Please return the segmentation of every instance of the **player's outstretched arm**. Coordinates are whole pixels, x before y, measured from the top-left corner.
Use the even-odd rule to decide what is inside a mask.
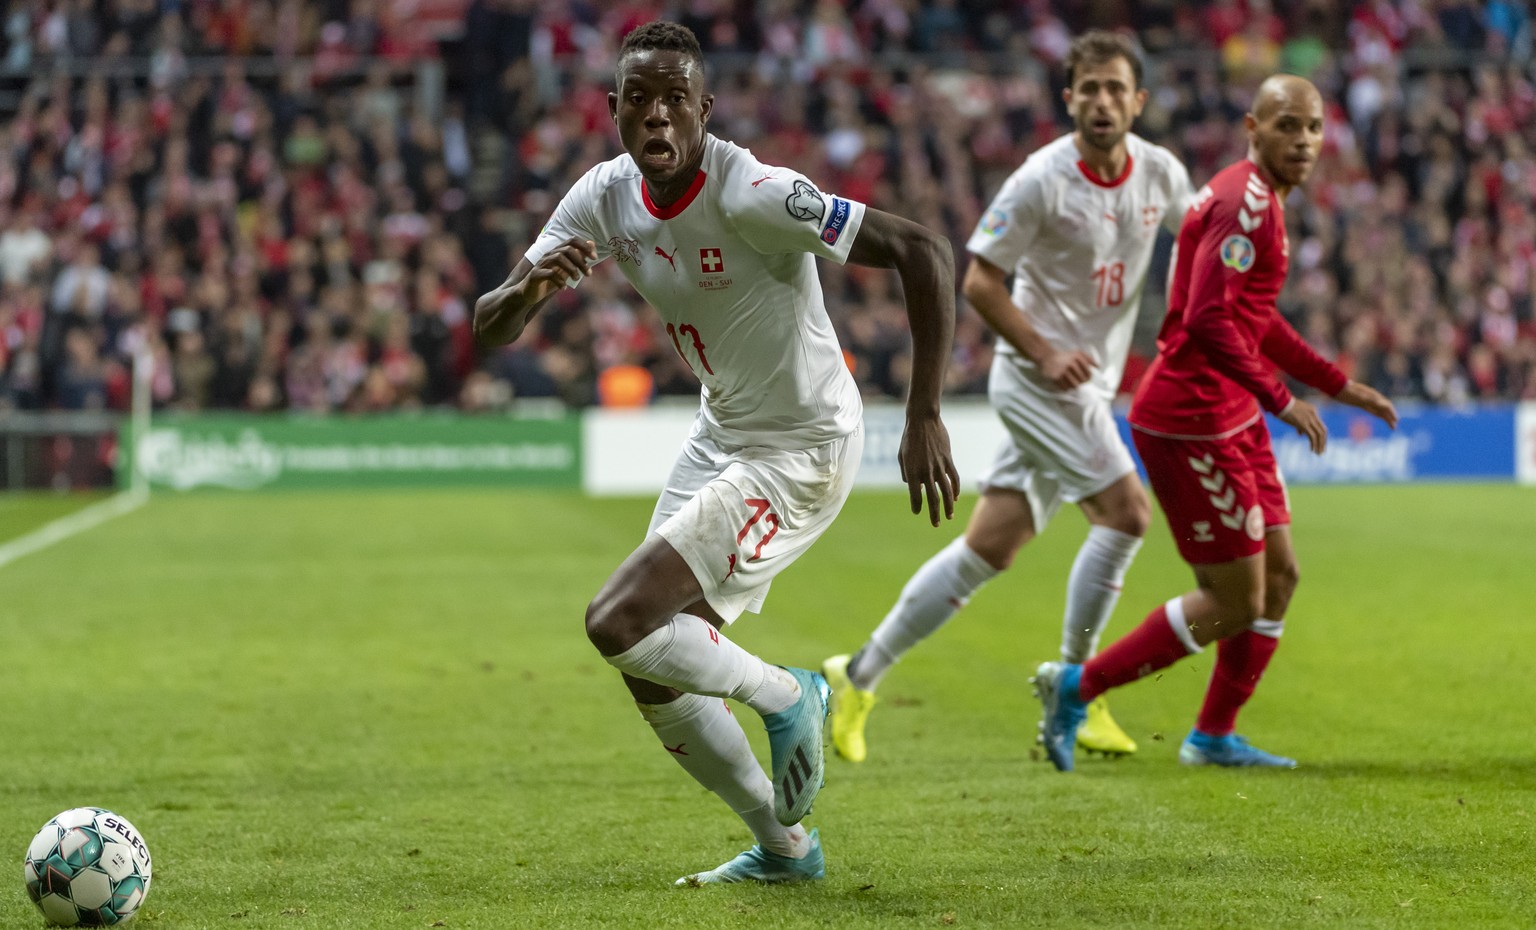
[[[581,279],[591,273],[590,265],[597,260],[595,244],[589,240],[572,237],[547,253],[535,264],[523,258],[501,286],[477,299],[473,321],[473,333],[478,344],[488,347],[509,344],[521,335],[529,319],[567,282]]]
[[[847,259],[852,263],[896,270],[902,284],[913,342],[913,363],[906,408],[906,422],[899,454],[901,474],[909,489],[912,513],[920,513],[925,494],[932,525],[939,526],[941,501],[944,519],[951,519],[960,478],[952,460],[948,434],[940,418],[940,400],[953,337],[955,311],[954,257],[948,241],[916,223],[872,208],[867,210]]]
[[[1383,420],[1390,428],[1395,429],[1398,422],[1398,415],[1392,402],[1379,392],[1365,384],[1351,380],[1345,386],[1334,398],[1338,401],[1361,409]]]

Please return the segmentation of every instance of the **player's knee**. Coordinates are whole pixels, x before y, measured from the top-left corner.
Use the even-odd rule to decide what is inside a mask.
[[[603,596],[600,594],[588,604],[585,614],[585,629],[589,640],[601,652],[609,654],[604,647],[609,644],[610,635],[609,631],[610,615],[607,609]]]
[[[972,521],[965,532],[965,545],[992,568],[1000,572],[1010,567],[1020,549],[1037,534],[1027,510],[1021,510],[1010,518],[994,508],[986,518]]]
[[[1128,492],[1120,492],[1106,498],[1085,500],[1082,505],[1091,522],[1137,538],[1144,538],[1151,524],[1151,501],[1139,484]]]
[[[1000,572],[1010,568],[1018,551],[1028,539],[1028,534],[1008,538],[992,537],[979,540],[967,539],[967,546],[993,569]]]
[[[1264,600],[1263,589],[1245,588],[1244,589],[1218,593],[1217,602],[1219,609],[1219,639],[1241,631],[1263,616]]]
[[[608,656],[618,655],[631,647],[640,637],[635,635],[636,628],[634,606],[622,597],[604,588],[588,605],[585,616],[585,627],[588,638],[601,654]]]
[[[1144,496],[1126,507],[1118,514],[1113,528],[1127,534],[1140,538],[1144,538],[1149,530],[1151,521],[1151,504]]]
[[[1274,612],[1282,612],[1289,602],[1299,583],[1299,567],[1293,560],[1280,565],[1269,567],[1266,573],[1266,597],[1268,601],[1266,616],[1272,616]]]

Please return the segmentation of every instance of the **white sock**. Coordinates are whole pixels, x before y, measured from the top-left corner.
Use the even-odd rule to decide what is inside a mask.
[[[849,670],[850,680],[860,689],[873,690],[889,668],[917,643],[937,630],[965,604],[975,592],[999,572],[968,546],[963,536],[953,541],[919,568],[903,589],[898,600],[877,628]]]
[[[1100,636],[1118,601],[1126,572],[1142,544],[1142,538],[1107,527],[1093,525],[1079,550],[1069,575],[1060,654],[1065,662],[1081,664],[1096,653]]]
[[[1251,623],[1249,629],[1257,634],[1277,639],[1282,637],[1284,626],[1284,620],[1271,620],[1260,618]]]
[[[1191,655],[1198,654],[1204,650],[1196,641],[1189,627],[1180,595],[1172,599],[1165,604],[1165,612],[1167,621],[1170,627]]]
[[[767,663],[733,643],[701,617],[679,613],[671,621],[649,634],[627,651],[605,658],[611,665],[632,676],[690,693],[739,700],[763,715],[785,710],[799,699],[799,683],[784,669]]]
[[[748,826],[760,846],[772,852],[797,859],[809,852],[809,835],[802,826],[783,827],[774,815],[773,786],[754,755],[742,728],[722,699],[694,694],[684,694],[674,702],[658,705],[636,704],[671,756],[698,782],[723,800]]]

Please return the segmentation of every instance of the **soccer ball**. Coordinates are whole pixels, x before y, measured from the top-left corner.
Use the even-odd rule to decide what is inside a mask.
[[[148,894],[151,881],[151,856],[138,831],[123,817],[101,808],[85,807],[66,811],[53,818],[38,832],[25,853],[24,872],[27,893],[51,924],[62,926],[100,926],[116,924],[131,918]]]

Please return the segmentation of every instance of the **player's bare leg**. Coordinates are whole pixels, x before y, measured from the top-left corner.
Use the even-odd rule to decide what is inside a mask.
[[[1279,767],[1295,767],[1294,760],[1255,749],[1234,732],[1237,715],[1253,693],[1277,648],[1283,631],[1285,614],[1299,578],[1299,571],[1288,527],[1273,527],[1266,536],[1264,604],[1262,615],[1245,628],[1219,641],[1217,661],[1195,727],[1181,748],[1180,759],[1188,764],[1208,764]]]
[[[1069,576],[1061,648],[1062,662],[1082,665],[1097,652],[1100,637],[1118,601],[1126,573],[1140,548],[1150,522],[1151,504],[1136,474],[1127,474],[1101,492],[1081,501],[1079,505],[1090,524],[1089,533],[1080,548]],[[1088,705],[1086,718],[1077,733],[1076,745],[1088,752],[1098,752],[1110,757],[1135,753],[1137,745],[1112,718],[1102,694]]]
[[[1014,490],[990,489],[982,494],[963,534],[930,559],[915,572],[892,607],[865,645],[852,655],[834,656],[825,661],[822,670],[833,690],[832,741],[839,756],[859,763],[867,757],[865,725],[876,700],[874,691],[889,668],[919,642],[937,631],[988,581],[1009,566],[1019,549],[1035,534],[1028,497]]]
[[[822,741],[828,694],[824,679],[814,672],[771,665],[733,643],[719,629],[721,618],[703,601],[702,590],[686,561],[664,538],[653,534],[620,565],[587,608],[587,634],[606,660],[628,676],[690,694],[735,699],[762,715],[773,750],[773,779],[776,817],[785,826],[797,825],[810,810],[824,779]]]

